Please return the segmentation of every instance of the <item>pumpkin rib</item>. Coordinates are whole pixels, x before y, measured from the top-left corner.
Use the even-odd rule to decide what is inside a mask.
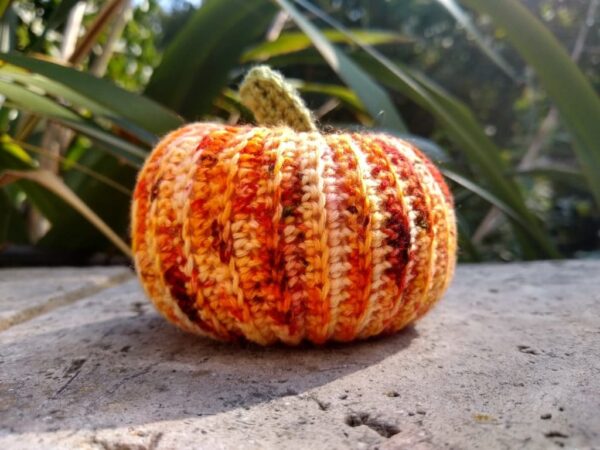
[[[322,137],[328,147],[331,157],[331,162],[326,171],[326,192],[328,209],[327,226],[329,230],[327,244],[330,256],[329,260],[330,266],[329,274],[330,282],[329,300],[330,314],[329,323],[327,324],[326,339],[331,339],[334,335],[343,311],[343,304],[349,296],[348,290],[351,280],[347,273],[351,270],[349,259],[352,250],[349,237],[353,234],[349,223],[348,198],[347,186],[348,181],[346,177],[349,172],[344,165],[343,154],[343,146],[338,145],[335,135],[326,136]]]
[[[239,161],[230,163],[237,165],[236,178],[233,182],[235,189],[228,201],[231,202],[231,214],[230,221],[233,232],[231,261],[238,276],[240,289],[243,293],[244,301],[249,307],[250,319],[255,327],[267,342],[274,342],[278,337],[273,330],[273,320],[270,313],[276,294],[273,290],[271,263],[272,244],[274,231],[271,229],[273,213],[270,204],[271,193],[267,181],[271,176],[269,167],[273,161],[269,147],[272,134],[271,130],[259,128],[239,152]]]
[[[195,180],[199,169],[199,161],[203,156],[203,150],[201,146],[204,137],[212,133],[206,133],[205,135],[197,136],[193,140],[193,147],[185,149],[189,155],[185,159],[184,169],[175,181],[181,187],[175,186],[174,193],[179,192],[184,199],[174,199],[174,208],[178,217],[176,223],[180,230],[182,244],[182,251],[184,259],[181,263],[181,270],[188,278],[187,284],[188,294],[194,296],[196,306],[203,322],[211,326],[221,339],[228,340],[234,339],[235,335],[229,330],[225,324],[219,320],[215,311],[205,297],[199,279],[199,274],[201,267],[196,259],[196,252],[194,247],[192,222],[194,199],[193,193]]]
[[[424,172],[433,192],[437,202],[433,209],[437,214],[438,233],[440,237],[438,241],[435,253],[438,256],[435,268],[434,277],[434,282],[430,294],[425,302],[423,302],[417,314],[419,318],[426,313],[437,301],[446,289],[448,284],[448,279],[453,273],[452,251],[450,242],[455,238],[455,231],[451,229],[454,222],[453,213],[453,208],[448,206],[449,192],[445,184],[440,183],[442,180],[441,175],[423,153],[413,146],[409,145],[411,151],[424,167]]]
[[[134,201],[131,209],[132,219],[132,246],[134,257],[134,265],[141,280],[144,290],[155,306],[169,321],[177,325],[177,317],[173,314],[167,314],[167,308],[163,308],[160,302],[163,285],[160,281],[160,275],[155,269],[153,255],[150,250],[149,241],[153,238],[153,234],[148,231],[148,226],[152,218],[150,211],[152,194],[160,164],[169,148],[168,143],[177,135],[184,132],[183,129],[178,129],[166,136],[148,157],[138,175],[133,197]]]
[[[331,275],[331,252],[333,249],[330,245],[330,235],[332,230],[333,210],[334,203],[328,193],[331,186],[335,186],[335,177],[330,176],[330,172],[335,172],[335,168],[332,155],[332,151],[327,142],[319,132],[313,132],[312,135],[316,142],[316,146],[318,150],[316,156],[318,162],[317,169],[318,182],[317,187],[319,194],[319,202],[317,206],[321,212],[319,219],[318,227],[320,240],[320,250],[322,257],[321,282],[322,286],[320,307],[318,310],[316,324],[318,337],[314,342],[321,343],[326,342],[329,332],[329,325],[333,311],[332,312],[331,284],[332,280]]]
[[[302,320],[293,304],[292,296],[287,289],[286,263],[285,261],[286,219],[290,214],[290,209],[287,205],[284,218],[283,192],[286,179],[294,175],[286,170],[286,162],[290,161],[289,153],[294,145],[290,140],[294,134],[284,128],[269,130],[263,148],[264,152],[263,157],[268,166],[259,169],[258,173],[265,176],[262,181],[264,185],[262,202],[267,210],[267,215],[259,221],[259,226],[262,222],[267,230],[259,230],[263,236],[265,244],[261,258],[265,267],[265,277],[267,281],[264,289],[266,296],[264,312],[267,325],[280,341],[293,345],[299,343],[301,339],[297,333],[302,327],[297,324],[298,320]]]
[[[325,165],[323,161],[323,147],[318,143],[317,133],[302,133],[303,138],[299,143],[301,151],[299,156],[300,160],[300,170],[302,174],[302,201],[299,208],[303,217],[303,222],[301,229],[306,239],[299,245],[304,248],[306,264],[305,277],[306,281],[307,301],[304,307],[305,333],[308,339],[314,342],[324,342],[324,330],[322,323],[322,316],[329,313],[329,309],[326,305],[329,288],[329,250],[327,246],[328,232],[326,227],[327,215],[323,176]]]
[[[238,164],[241,152],[248,146],[253,138],[261,140],[260,129],[252,128],[237,134],[228,143],[228,147],[219,149],[215,167],[219,167],[225,177],[223,187],[219,193],[209,200],[216,215],[211,225],[213,235],[212,250],[214,257],[213,262],[217,268],[222,269],[218,272],[223,278],[216,281],[219,289],[228,285],[232,295],[233,305],[228,311],[234,321],[245,337],[260,344],[268,344],[273,340],[269,330],[260,329],[255,322],[255,318],[251,307],[246,301],[243,288],[240,284],[240,268],[246,268],[245,261],[225,256],[223,252],[230,252],[233,244],[231,217],[232,211],[232,198],[237,187],[239,172]],[[215,182],[215,178],[206,180],[209,184]]]
[[[431,271],[432,257],[434,249],[434,237],[431,222],[431,215],[430,202],[426,188],[419,174],[411,163],[406,153],[403,142],[397,140],[384,135],[379,135],[375,138],[382,144],[390,156],[390,160],[403,181],[403,191],[408,193],[407,197],[410,201],[411,209],[408,219],[412,221],[411,236],[410,265],[406,289],[403,294],[401,305],[389,321],[388,328],[390,332],[398,331],[414,319],[414,308],[427,295],[432,282]]]
[[[354,338],[355,330],[363,308],[362,301],[364,288],[369,276],[363,265],[365,261],[364,254],[370,252],[370,248],[364,245],[367,224],[364,219],[364,214],[368,214],[367,198],[361,181],[357,174],[357,158],[345,136],[337,134],[325,135],[329,146],[333,149],[333,159],[338,169],[338,184],[334,187],[337,191],[338,209],[337,213],[341,222],[338,234],[334,233],[330,238],[337,238],[339,233],[339,243],[337,247],[337,252],[331,251],[332,255],[338,254],[339,258],[332,279],[332,287],[335,286],[336,299],[332,303],[332,319],[329,327],[331,331],[330,338],[337,341],[347,341]]]
[[[441,288],[442,293],[447,290],[454,274],[456,263],[457,239],[456,219],[454,209],[454,202],[450,191],[447,184],[445,183],[442,175],[435,165],[429,160],[425,154],[416,147],[413,146],[413,150],[421,159],[429,171],[436,182],[437,186],[441,189],[444,199],[444,212],[446,217],[447,235],[446,251],[448,256],[448,261],[446,273],[444,277],[444,281]]]
[[[160,247],[168,249],[158,253],[160,270],[164,275],[166,285],[173,298],[181,310],[193,324],[197,325],[203,332],[224,339],[229,337],[222,327],[218,328],[213,326],[207,318],[210,312],[197,307],[197,291],[194,287],[192,275],[193,269],[190,247],[190,241],[185,236],[184,229],[187,213],[189,209],[190,198],[188,190],[192,187],[188,181],[192,179],[197,167],[194,160],[198,137],[184,134],[171,143],[171,150],[161,165],[164,169],[162,180],[168,182],[167,176],[164,172],[170,173],[172,181],[169,192],[164,197],[164,211],[158,214],[168,221],[165,231],[164,242]],[[158,242],[161,233],[156,232]]]
[[[380,185],[374,174],[375,167],[369,160],[370,155],[363,149],[355,139],[356,135],[350,135],[349,139],[351,148],[357,156],[360,178],[364,180],[366,197],[369,204],[368,226],[366,234],[365,245],[369,247],[368,257],[365,262],[369,266],[369,281],[365,288],[363,295],[363,308],[355,330],[355,336],[368,337],[363,333],[376,310],[379,299],[383,293],[381,288],[383,284],[382,277],[386,267],[386,258],[387,250],[384,244],[385,236],[383,232],[385,217],[379,192]]]
[[[381,333],[385,327],[386,318],[396,309],[396,305],[400,301],[401,293],[406,277],[406,268],[409,256],[410,240],[410,231],[405,208],[396,178],[387,156],[379,142],[368,135],[354,135],[353,138],[359,142],[362,149],[368,153],[372,168],[372,175],[378,184],[378,196],[381,200],[382,224],[381,230],[383,237],[381,250],[382,254],[382,271],[375,288],[379,293],[374,306],[375,311],[360,337],[367,337]]]
[[[403,215],[396,220],[402,222],[402,228],[408,235],[403,237],[399,231],[396,235],[397,239],[405,239],[406,250],[405,264],[395,270],[401,273],[396,275],[397,294],[398,296],[392,308],[383,323],[383,329],[389,331],[390,325],[411,294],[410,281],[415,278],[414,268],[417,267],[421,247],[425,241],[421,235],[422,231],[417,224],[418,214],[423,215],[416,207],[417,200],[413,192],[420,189],[420,184],[415,174],[407,164],[401,165],[399,152],[395,152],[383,141],[376,135],[368,135],[368,138],[378,145],[384,156],[390,175],[393,180],[396,194]],[[398,254],[404,251],[398,248]]]
[[[157,275],[159,291],[155,296],[158,303],[157,307],[168,318],[176,324],[188,331],[202,335],[211,334],[209,330],[204,330],[193,321],[182,309],[179,302],[175,298],[176,287],[167,280],[169,268],[162,267],[164,260],[170,256],[174,248],[169,246],[170,236],[161,240],[162,234],[156,231],[161,224],[166,228],[168,219],[161,213],[161,204],[167,208],[170,200],[165,198],[164,191],[171,189],[169,180],[166,176],[170,168],[169,160],[176,149],[181,138],[198,133],[198,129],[184,127],[166,138],[166,150],[159,161],[150,192],[151,201],[147,216],[151,219],[147,226],[150,232],[146,235],[148,239],[146,243],[152,264],[152,269]],[[205,132],[206,128],[202,128],[201,132]]]
[[[298,344],[305,336],[305,306],[308,301],[308,292],[306,288],[306,250],[302,243],[305,239],[304,220],[301,208],[303,192],[302,187],[303,174],[300,168],[300,162],[303,149],[300,144],[298,136],[294,134],[286,134],[289,142],[282,151],[281,176],[280,184],[282,217],[279,223],[279,235],[277,253],[281,255],[281,264],[279,281],[283,299],[280,299],[281,311],[287,324],[288,334],[287,342]]]
[[[406,153],[424,182],[429,194],[433,222],[432,226],[434,233],[434,249],[432,253],[433,257],[431,270],[432,274],[432,283],[426,296],[418,306],[416,313],[417,318],[423,314],[420,311],[424,308],[428,309],[441,296],[448,265],[447,244],[447,235],[448,231],[446,222],[445,211],[446,209],[444,196],[439,184],[432,175],[430,170],[424,162],[421,155],[414,151],[414,147],[408,143],[404,143],[407,152]]]
[[[224,328],[231,338],[244,334],[230,311],[236,306],[226,276],[226,269],[218,266],[219,254],[213,250],[218,244],[218,234],[215,229],[216,222],[215,218],[216,212],[220,210],[215,205],[215,194],[222,188],[222,179],[215,175],[217,161],[219,153],[238,134],[246,131],[241,129],[221,127],[199,139],[195,151],[195,160],[196,168],[194,178],[191,182],[191,201],[187,220],[188,224],[188,232],[186,236],[190,243],[190,251],[195,267],[193,282],[198,286],[197,304],[199,308],[203,308],[210,312],[211,320],[216,327]]]

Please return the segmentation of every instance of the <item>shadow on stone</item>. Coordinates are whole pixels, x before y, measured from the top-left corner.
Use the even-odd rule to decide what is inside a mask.
[[[11,357],[0,363],[0,368],[9,369],[0,398],[0,429],[13,433],[104,428],[144,424],[159,421],[211,415],[237,408],[247,409],[254,405],[287,396],[295,396],[376,364],[406,348],[418,334],[412,326],[397,335],[349,344],[336,344],[320,347],[307,345],[297,348],[278,347],[264,348],[245,343],[237,344],[220,343],[182,333],[167,323],[146,306],[134,308],[135,314],[68,328],[60,328],[48,333],[26,336],[9,346]],[[16,373],[27,374],[18,379]]]

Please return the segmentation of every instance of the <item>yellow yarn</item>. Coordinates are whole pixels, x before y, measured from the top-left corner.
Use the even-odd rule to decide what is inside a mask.
[[[249,71],[240,87],[241,102],[252,111],[258,123],[265,126],[272,126],[285,125],[297,131],[316,131],[316,127],[311,114],[296,90],[285,81],[281,74],[272,70],[267,66],[257,66]]]

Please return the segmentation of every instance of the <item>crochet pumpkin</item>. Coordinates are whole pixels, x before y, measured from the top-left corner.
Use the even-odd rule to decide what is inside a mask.
[[[278,75],[261,66],[250,72],[241,89],[242,99],[266,127],[235,126],[207,123],[190,124],[167,135],[153,151],[139,174],[132,207],[132,242],[136,267],[144,288],[158,310],[171,322],[189,332],[229,341],[241,337],[265,345],[280,341],[293,345],[305,340],[315,343],[361,339],[384,333],[394,333],[427,312],[446,290],[455,269],[456,233],[452,197],[438,170],[419,150],[406,141],[383,134],[361,133],[319,133],[297,94]]]

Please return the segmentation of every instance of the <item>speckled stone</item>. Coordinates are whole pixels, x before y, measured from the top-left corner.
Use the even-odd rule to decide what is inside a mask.
[[[43,283],[50,283],[56,270],[47,268],[38,290],[52,305],[0,331],[0,448],[168,449],[175,448],[237,449],[335,449],[534,448],[600,448],[600,262],[571,261],[554,263],[460,266],[451,290],[433,312],[397,336],[348,345],[261,348],[247,344],[223,344],[184,334],[159,318],[131,275],[115,272],[106,283],[88,292],[80,290],[61,305]],[[1,283],[0,304],[7,304],[5,296],[22,299],[25,285]],[[77,270],[77,279],[97,276],[97,269]]]

